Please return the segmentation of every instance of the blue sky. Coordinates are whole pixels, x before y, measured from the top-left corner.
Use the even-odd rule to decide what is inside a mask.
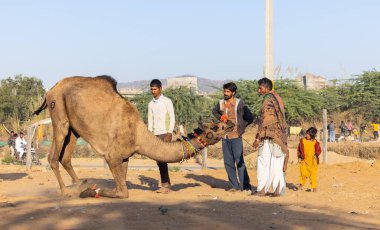
[[[186,74],[212,79],[259,79],[263,74],[265,39],[265,0],[174,0],[96,1],[80,0],[54,1],[0,0],[0,80],[18,74],[37,77],[43,80],[45,87],[49,88],[64,77],[76,75],[93,76],[104,74],[110,75],[120,82],[125,82],[143,79],[164,78]],[[344,79],[374,68],[380,71],[380,14],[380,0],[316,0],[312,1],[296,0],[273,0],[274,8],[274,65],[281,68],[281,74],[286,77],[301,73],[310,72],[331,79]]]

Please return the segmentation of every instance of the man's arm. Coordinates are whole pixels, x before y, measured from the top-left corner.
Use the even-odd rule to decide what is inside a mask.
[[[9,135],[11,135],[10,129],[9,131],[4,124],[2,124],[4,128]]]
[[[222,114],[221,113],[220,109],[219,100],[214,108],[213,107],[212,113],[217,120],[220,120]]]
[[[285,156],[283,168],[283,172],[286,172],[287,168],[288,161],[289,157],[289,153],[285,153]]]
[[[249,108],[245,105],[244,104],[243,111],[243,119],[248,123],[247,126],[253,122],[254,118],[254,117],[252,113]]]
[[[169,99],[167,102],[167,108],[169,116],[169,133],[173,133],[173,132],[175,125],[175,116],[173,104],[171,100]]]
[[[151,103],[149,103],[148,106],[148,129],[151,133],[153,130],[153,116],[151,107]]]

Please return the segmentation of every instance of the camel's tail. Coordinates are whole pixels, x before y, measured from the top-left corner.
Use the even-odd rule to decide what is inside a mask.
[[[42,104],[37,110],[33,112],[33,115],[39,115],[41,111],[42,111],[47,108],[46,96],[44,96],[44,100]]]

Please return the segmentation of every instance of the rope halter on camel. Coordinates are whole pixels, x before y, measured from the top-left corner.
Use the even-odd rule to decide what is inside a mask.
[[[182,148],[183,154],[183,158],[180,163],[182,163],[186,160],[191,158],[191,155],[194,155],[198,153],[201,149],[200,149],[196,146],[192,144],[189,137],[190,135],[186,136],[188,137],[182,136],[181,135]],[[196,139],[203,147],[204,149],[207,145],[207,142],[202,139],[195,131],[192,135],[196,138],[193,139]],[[187,155],[187,151],[189,151],[192,153],[188,154]]]

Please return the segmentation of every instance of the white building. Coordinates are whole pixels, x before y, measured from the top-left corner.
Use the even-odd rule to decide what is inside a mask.
[[[300,76],[296,77],[296,82],[302,87],[307,90],[319,90],[327,86],[328,86],[328,80],[321,76],[317,76],[311,73],[307,73],[302,76]]]
[[[198,79],[196,76],[188,75],[182,75],[184,76],[173,77],[169,77],[167,80],[167,86],[168,88],[172,87],[176,88],[177,87],[184,86],[194,90],[197,92],[198,92]]]

